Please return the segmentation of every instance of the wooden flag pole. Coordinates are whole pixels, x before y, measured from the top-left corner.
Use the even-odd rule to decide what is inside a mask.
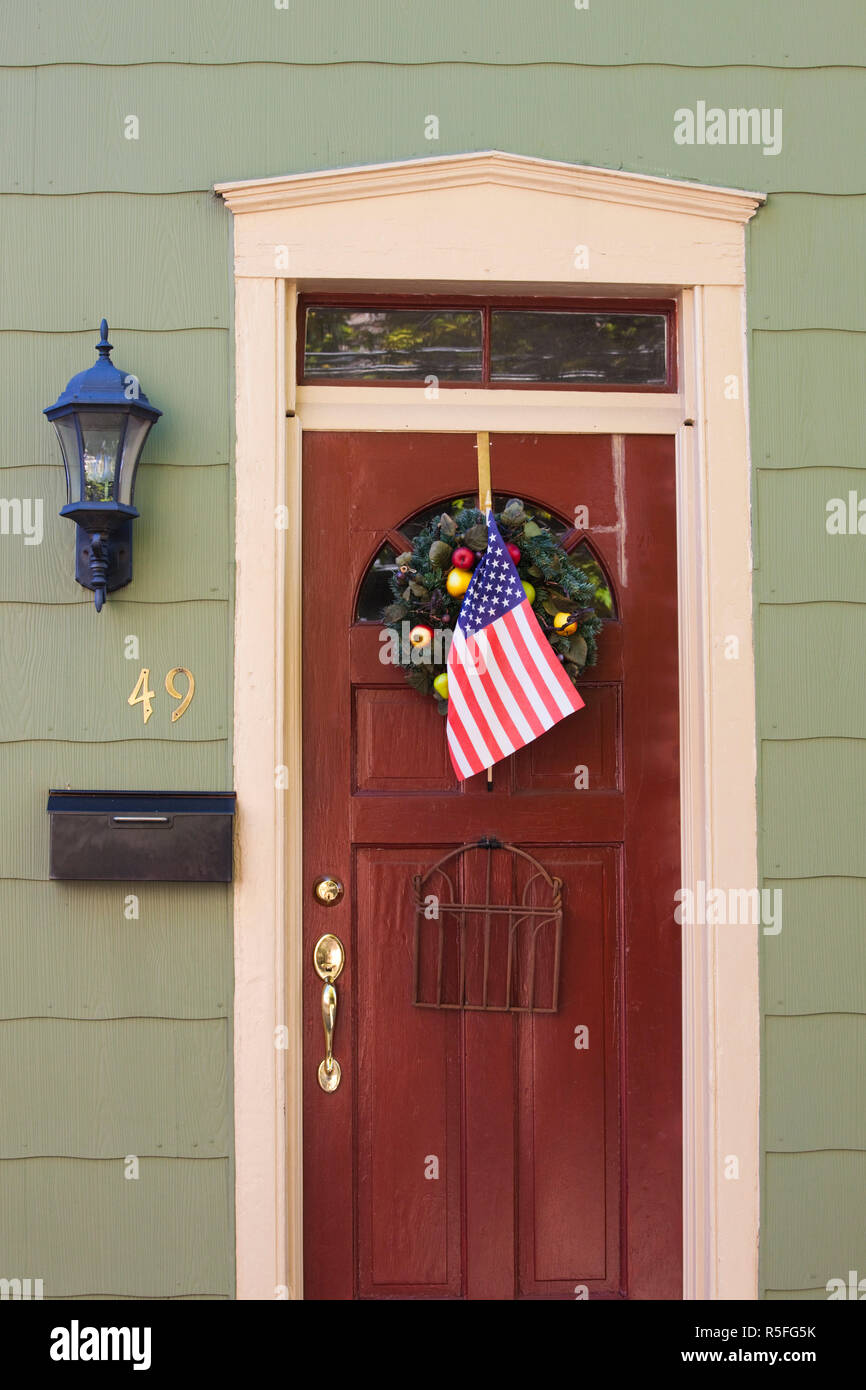
[[[492,505],[490,461],[490,449],[489,432],[477,432],[478,501],[480,510],[485,513]]]
[[[492,503],[489,431],[478,431],[476,439],[478,482],[478,496],[479,508],[486,517],[487,510],[492,508]],[[493,770],[491,766],[487,771],[487,791],[493,791]]]

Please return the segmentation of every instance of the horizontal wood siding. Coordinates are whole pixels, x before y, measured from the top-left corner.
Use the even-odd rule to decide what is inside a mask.
[[[864,715],[856,693],[866,691],[866,605],[847,602],[828,603],[812,600],[802,603],[774,603],[761,607],[756,640],[758,658],[765,670],[773,672],[775,678],[760,687],[760,712],[761,724],[771,738],[784,740],[815,739],[823,735],[858,739],[863,731]],[[817,654],[835,652],[832,679],[828,679],[827,661]]]
[[[866,498],[866,471],[860,442],[866,339],[866,296],[856,267],[866,214],[862,179],[856,196],[813,196],[796,191],[772,198],[750,229],[749,284],[751,440],[754,469],[754,531],[759,759],[760,859],[765,888],[778,896],[781,931],[761,934],[763,1007],[762,1126],[765,1155],[762,1179],[761,1290],[768,1299],[827,1299],[827,1281],[863,1264],[859,1218],[866,1149],[866,1074],[861,1064],[866,1025],[866,859],[862,830],[866,743],[862,693],[866,670],[866,537],[827,534],[828,503],[853,491]],[[827,134],[830,118],[815,123]]]
[[[863,983],[866,973],[866,878],[818,876],[811,878],[765,879],[765,886],[769,891],[783,890],[783,941],[767,940],[764,956],[764,1001],[767,1015],[816,1015],[825,1010],[830,1015],[863,1013]],[[851,1092],[851,1106],[860,1106],[859,1082]]]
[[[669,62],[689,67],[742,63],[792,67],[865,62],[866,53],[859,0],[827,0],[819,7],[807,0],[728,0],[722,9],[702,0],[668,0],[664,6],[591,4],[585,11],[554,0],[539,0],[530,20],[508,0],[487,0],[482,4],[440,0],[432,11],[426,0],[365,0],[363,7],[346,6],[343,0],[294,0],[278,10],[274,1],[245,8],[241,17],[235,0],[212,0],[207,6],[179,5],[170,0],[154,0],[144,9],[121,10],[103,1],[70,7],[65,0],[7,0],[4,60],[16,64],[79,62],[104,64],[282,62],[333,64],[356,60],[409,64],[435,61],[518,64],[534,61],[575,65]]]
[[[222,1299],[234,1296],[231,1137],[231,894],[224,886],[65,884],[48,882],[46,795],[49,785],[211,788],[231,786],[232,228],[213,181],[491,148],[770,192],[748,235],[761,857],[764,887],[782,892],[782,931],[761,937],[764,1010],[762,1289],[768,1298],[826,1298],[825,1281],[863,1264],[860,1218],[866,1169],[866,1079],[857,1066],[866,1011],[866,858],[860,820],[866,752],[862,714],[866,538],[827,536],[826,501],[866,487],[863,439],[866,291],[858,254],[866,239],[863,127],[866,48],[860,0],[732,0],[727,6],[541,3],[531,14],[505,0],[490,3],[294,0],[286,11],[264,4],[110,6],[100,0],[12,0],[6,5],[0,89],[0,216],[5,234],[0,346],[4,430],[0,433],[0,499],[43,499],[43,543],[0,533],[0,994],[0,1036],[7,1058],[0,1153],[0,1275],[43,1277],[46,1297]],[[72,526],[57,519],[64,486],[55,440],[40,411],[91,357],[100,315],[108,316],[117,359],[166,413],[149,440],[137,492],[134,583],[97,615],[72,578]],[[673,112],[697,104],[783,109],[783,147],[676,145]],[[172,665],[189,665],[198,680],[194,704],[175,726],[161,682]],[[125,700],[145,664],[158,697],[148,726]],[[139,1179],[124,1179],[124,1155],[139,1154]],[[139,117],[138,140],[123,137],[128,114]],[[127,636],[139,637],[140,657],[123,655]],[[438,140],[425,138],[427,116],[439,117]]]
[[[66,1298],[93,1296],[155,1298],[224,1296],[233,1288],[232,1197],[229,1162],[225,1159],[141,1157],[138,1178],[125,1178],[125,1157],[96,1159],[36,1156],[0,1161],[0,1228],[4,1234],[3,1256],[6,1267],[24,1277],[43,1278],[45,1297]]]
[[[490,66],[346,64],[339,69],[262,61],[254,65],[190,66],[168,63],[132,67],[54,66],[38,70],[34,88],[29,70],[12,70],[11,85],[20,87],[20,105],[32,108],[34,144],[31,186],[21,186],[21,168],[12,153],[0,191],[43,194],[112,191],[157,193],[205,190],[218,180],[370,162],[373,141],[375,162],[496,148],[519,154],[667,175],[674,164],[680,177],[763,189],[837,193],[862,193],[866,152],[857,123],[839,120],[830,146],[822,112],[855,110],[866,98],[866,73],[856,68],[779,70],[771,68],[651,66],[583,67],[578,82],[570,65]],[[782,153],[765,155],[763,144],[677,145],[674,140],[675,112],[703,100],[708,108],[782,110]],[[137,138],[126,138],[125,122],[130,114],[138,119]],[[429,139],[427,119],[438,117],[438,137]],[[244,119],[225,120],[226,111],[244,111]]]
[[[813,332],[799,326],[787,331],[764,331],[756,326],[752,334],[752,381],[768,394],[767,408],[752,420],[752,455],[760,470],[818,468],[814,481],[829,484],[832,480],[832,469],[864,469],[862,440],[866,432],[866,335],[861,331],[837,331],[817,324]],[[819,308],[811,300],[807,311],[800,310],[802,325],[816,318]],[[836,209],[848,214],[863,209],[859,198]],[[860,228],[851,226],[852,245],[859,244]],[[831,547],[824,558],[829,568],[835,563]],[[832,308],[837,317],[842,306],[837,301]],[[858,479],[851,478],[848,486],[858,487]],[[792,559],[798,554],[793,547],[788,547]],[[768,486],[769,480],[762,474],[761,483]],[[809,486],[808,481],[801,479],[798,485]],[[790,389],[778,390],[779,383]]]
[[[228,1081],[227,1019],[116,1018],[89,1021],[85,1027],[77,1019],[32,1017],[0,1021],[0,1045],[3,1057],[0,1102],[5,1123],[0,1134],[0,1158],[26,1158],[34,1154],[65,1156],[71,1149],[78,1157],[97,1158],[136,1156],[228,1159],[230,1141]],[[36,1109],[31,1099],[35,1086],[45,1102]]]
[[[82,193],[65,197],[10,195],[0,196],[0,213],[8,246],[20,248],[22,274],[6,274],[0,299],[0,330],[36,331],[59,335],[85,330],[92,335],[102,315],[108,316],[119,365],[131,368],[132,358],[125,334],[130,330],[157,332],[156,350],[169,349],[170,335],[180,330],[228,328],[232,315],[231,229],[224,205],[209,192],[156,197]],[[50,405],[67,381],[69,353],[62,340],[51,358],[54,373],[48,396],[39,406]],[[218,392],[211,389],[198,403],[193,391],[186,391],[187,410],[207,407]],[[142,366],[138,368],[143,390],[163,407]],[[86,367],[92,359],[90,348],[74,360],[73,369]],[[219,350],[225,374],[229,358],[228,334]],[[146,449],[157,448],[155,429]]]
[[[831,601],[849,605],[863,601],[863,537],[857,534],[833,536],[833,544],[828,544],[828,503],[841,500],[848,506],[849,492],[854,491],[858,498],[866,498],[866,468],[846,465],[845,457],[855,458],[856,448],[852,441],[846,454],[829,447],[824,454],[826,465],[786,469],[761,468],[757,473],[756,508],[761,530],[761,594],[769,602],[805,603]],[[841,418],[846,422],[858,413],[859,396],[855,396]],[[793,545],[791,534],[791,517],[803,518]],[[850,606],[843,618],[852,615]]]
[[[230,1018],[231,1008],[231,889],[220,884],[53,882],[42,879],[5,879],[0,886],[4,926],[0,936],[0,978],[3,982],[0,1020],[39,1017],[74,1019],[140,1018],[158,1016],[165,1020]]]
[[[849,1269],[862,1269],[862,1212],[862,1195],[866,1181],[866,1152],[860,1151],[769,1152],[766,1159],[764,1208],[767,1230],[763,1247],[763,1264],[766,1287],[780,1294],[787,1289],[796,1293],[811,1292],[826,1299],[828,1278],[847,1278]],[[821,1088],[832,1083],[829,1071],[822,1077]]]

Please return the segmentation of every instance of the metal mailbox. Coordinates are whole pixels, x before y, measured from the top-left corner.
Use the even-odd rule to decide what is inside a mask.
[[[47,809],[50,819],[50,879],[127,881],[228,882],[232,880],[232,834],[236,797],[234,793],[64,790],[50,789]]]

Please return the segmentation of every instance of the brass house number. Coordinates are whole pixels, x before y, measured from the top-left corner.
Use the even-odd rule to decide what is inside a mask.
[[[181,665],[170,670],[165,677],[165,689],[169,696],[179,702],[178,706],[171,714],[171,723],[177,722],[188,708],[195,692],[195,679],[190,670]],[[132,707],[138,704],[142,706],[143,721],[146,725],[152,713],[152,702],[155,698],[155,692],[149,688],[150,676],[150,668],[142,668],[135,686],[126,702]],[[178,690],[175,684],[175,678],[180,675],[186,677],[187,687],[185,693]]]

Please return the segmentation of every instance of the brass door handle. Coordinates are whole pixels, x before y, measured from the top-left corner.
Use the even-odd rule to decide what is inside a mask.
[[[334,983],[342,971],[345,959],[344,947],[338,938],[330,933],[321,937],[314,948],[313,961],[316,972],[324,982],[321,1004],[326,1054],[318,1069],[318,1082],[323,1091],[330,1094],[338,1088],[341,1078],[341,1068],[333,1053],[333,1041],[337,1010],[337,996]]]

